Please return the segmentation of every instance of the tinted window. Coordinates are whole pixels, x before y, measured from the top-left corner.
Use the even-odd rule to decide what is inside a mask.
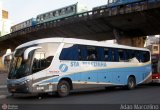
[[[149,52],[146,52],[134,50],[121,49],[115,48],[92,46],[83,45],[65,44],[60,55],[60,60],[68,60],[91,61],[103,61],[120,62],[137,62],[135,63],[142,62],[146,62],[150,60],[150,57]]]
[[[120,49],[118,51],[119,57],[119,61],[122,62],[126,62],[127,60],[126,56],[127,58],[126,54],[126,50]]]
[[[150,52],[146,51],[142,52],[143,61],[141,62],[146,62],[150,61]]]
[[[35,50],[33,58],[33,63],[32,72],[34,73],[42,70],[45,69],[50,66],[51,63],[53,58],[54,58],[55,53],[59,45],[59,43],[46,43],[44,44],[43,44],[38,45],[42,47],[42,49],[39,49]]]
[[[65,44],[61,52],[60,57],[59,59],[62,60],[79,60],[79,52],[78,45],[69,44]]]
[[[86,47],[87,49],[87,60],[90,61],[97,61],[97,54],[96,47],[92,46],[88,46]]]
[[[78,45],[69,44],[65,44],[61,52],[60,57],[59,59],[62,60],[73,60],[88,61],[97,61],[97,52],[96,47],[92,46]]]
[[[126,56],[125,54],[126,58],[126,61],[133,62],[143,62],[141,63],[145,62],[148,62],[150,59],[150,53],[147,51],[131,50],[126,50]]]

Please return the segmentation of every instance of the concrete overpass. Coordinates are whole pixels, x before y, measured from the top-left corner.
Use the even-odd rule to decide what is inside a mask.
[[[116,38],[120,44],[123,44],[142,47],[144,43],[145,36],[150,35],[159,34],[160,32],[160,0],[158,0],[154,3],[150,3],[149,4],[147,0],[141,0],[143,1],[137,3],[129,4],[122,6],[118,6],[113,8],[109,8],[91,11],[64,18],[40,24],[33,27],[26,28],[22,30],[9,34],[0,38],[0,52],[1,56],[6,50],[6,49],[10,48],[14,51],[15,47],[25,42],[41,38],[54,37],[60,36],[61,37],[70,37],[88,39],[101,40],[114,39]]]

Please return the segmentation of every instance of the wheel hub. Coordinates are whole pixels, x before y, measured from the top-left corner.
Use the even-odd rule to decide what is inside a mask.
[[[69,91],[68,90],[66,85],[62,85],[60,88],[61,92],[65,93],[65,92]]]

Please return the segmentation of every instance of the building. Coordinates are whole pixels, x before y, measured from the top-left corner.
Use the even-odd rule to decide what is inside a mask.
[[[159,46],[159,44],[153,44],[146,47],[151,51],[152,56],[154,54],[160,54],[159,49],[160,51]]]
[[[160,54],[160,35],[155,35],[153,36],[149,36],[146,41],[146,48],[148,48],[151,52],[151,54]]]
[[[146,46],[148,46],[154,44],[159,44],[160,40],[159,42],[159,35],[155,35],[151,36],[148,36],[146,40]]]
[[[2,9],[2,4],[0,1],[0,37],[1,37],[9,33],[10,33],[11,23],[12,25],[11,20],[9,20],[9,15],[8,11]],[[3,66],[5,65],[2,65],[1,61],[2,63],[2,58],[0,58],[0,72],[2,72],[6,71],[6,67]]]
[[[9,21],[9,15],[8,11],[4,10],[2,10],[2,5],[0,2],[0,37],[1,37],[9,33],[10,33],[10,29],[12,24],[11,21],[10,19]]]

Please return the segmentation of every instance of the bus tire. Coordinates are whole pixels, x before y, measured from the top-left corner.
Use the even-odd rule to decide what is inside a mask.
[[[64,80],[63,80],[59,82],[57,86],[57,95],[60,97],[64,97],[68,95],[69,95],[70,90],[70,86],[68,82]]]
[[[136,86],[136,81],[134,77],[131,76],[128,78],[127,89],[131,90],[135,88]]]
[[[11,97],[14,97],[16,95],[13,93],[11,93]]]

